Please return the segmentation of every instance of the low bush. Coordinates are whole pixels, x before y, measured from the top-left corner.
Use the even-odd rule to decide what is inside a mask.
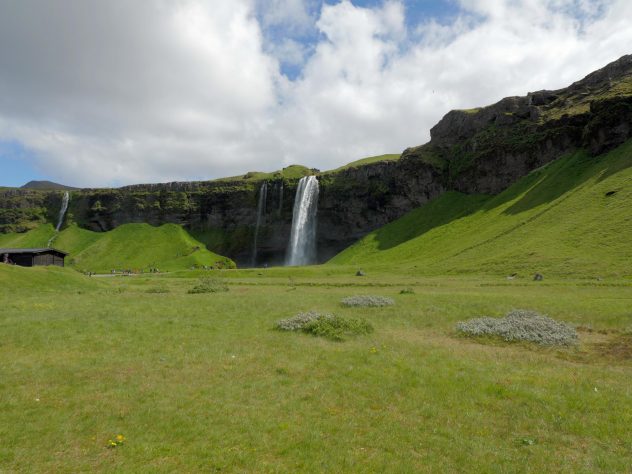
[[[349,318],[345,318],[334,315],[327,315],[329,316],[319,318],[307,324],[303,330],[314,335],[338,341],[344,341],[347,337],[359,335],[369,334],[373,332],[373,327],[367,322],[361,319]]]
[[[379,307],[390,306],[395,304],[395,302],[392,298],[380,296],[364,295],[357,295],[344,298],[341,301],[341,305],[349,307]]]
[[[275,325],[276,329],[287,331],[294,331],[303,330],[308,323],[312,322],[320,317],[328,317],[332,315],[326,314],[322,315],[314,311],[310,311],[305,313],[300,313],[295,316],[294,317],[278,321]]]
[[[323,337],[337,341],[344,341],[347,337],[372,333],[374,328],[367,322],[361,319],[349,318],[345,318],[331,314],[321,314],[314,311],[305,313],[301,313],[289,319],[281,320],[276,323],[276,329],[287,331],[300,331],[311,334],[315,336]]]
[[[161,287],[153,287],[148,289],[144,292],[151,294],[157,294],[168,293],[171,291],[167,288]]]
[[[578,337],[574,327],[566,323],[555,320],[534,311],[522,310],[513,310],[502,318],[495,318],[487,317],[474,319],[457,323],[456,330],[461,334],[475,337],[488,336],[499,337],[506,341],[525,341],[532,342],[542,345],[572,345],[577,343]]]
[[[404,295],[407,294],[415,294],[415,293],[414,289],[410,288],[405,288],[400,291],[400,294]]]
[[[198,284],[186,293],[190,294],[213,293],[224,292],[228,291],[228,287],[224,281],[220,279],[214,278],[201,278]]]

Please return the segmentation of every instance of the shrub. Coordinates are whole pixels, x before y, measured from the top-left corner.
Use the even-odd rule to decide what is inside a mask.
[[[485,317],[457,323],[456,330],[462,334],[475,337],[486,336],[492,336],[499,337],[506,341],[528,341],[543,345],[571,345],[576,343],[578,338],[575,328],[566,323],[555,320],[534,311],[522,310],[513,310],[502,318]]]
[[[310,322],[304,327],[304,331],[314,335],[338,341],[344,341],[347,337],[351,336],[367,334],[373,332],[373,327],[367,322],[361,319],[345,318],[334,315],[322,316]]]
[[[315,311],[311,311],[306,313],[300,313],[293,317],[288,319],[278,321],[275,326],[277,330],[292,331],[300,331],[314,335],[338,341],[344,341],[347,337],[357,335],[368,334],[373,331],[373,327],[365,321],[360,319],[346,318],[330,314],[321,314]]]
[[[404,295],[405,294],[415,294],[415,293],[414,289],[410,288],[405,288],[400,291],[400,294]]]
[[[188,294],[215,293],[228,291],[228,287],[224,281],[220,279],[214,278],[201,278],[196,286],[189,290],[188,289]]]
[[[303,330],[305,326],[309,323],[322,316],[327,317],[332,315],[322,315],[314,311],[310,311],[305,313],[300,313],[295,316],[294,317],[278,321],[275,327],[280,330],[288,331],[292,331]]]
[[[146,290],[146,293],[153,294],[168,293],[171,291],[167,288],[161,287],[153,287]]]
[[[343,298],[341,301],[341,305],[349,307],[377,307],[390,306],[395,304],[394,300],[388,297],[367,295],[359,295]]]

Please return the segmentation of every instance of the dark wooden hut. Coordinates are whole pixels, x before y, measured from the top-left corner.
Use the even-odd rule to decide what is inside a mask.
[[[54,265],[64,267],[64,259],[68,253],[52,248],[0,248],[0,262],[8,264],[13,264],[26,267]]]

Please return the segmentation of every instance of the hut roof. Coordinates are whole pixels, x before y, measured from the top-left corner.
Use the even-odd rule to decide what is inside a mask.
[[[65,255],[68,255],[68,253],[57,249],[51,248],[0,248],[0,255],[3,254],[29,253],[36,254],[36,253],[55,252]]]

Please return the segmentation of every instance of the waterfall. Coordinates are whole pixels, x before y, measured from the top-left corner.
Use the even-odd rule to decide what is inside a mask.
[[[280,183],[279,201],[279,205],[278,210],[279,217],[282,215],[283,201],[284,185],[282,180]]]
[[[294,204],[292,225],[287,258],[287,265],[292,266],[303,265],[314,263],[316,259],[316,237],[317,211],[319,191],[318,179],[314,176],[308,176],[300,179],[298,186]]]
[[[60,232],[59,231],[61,227],[68,207],[69,199],[69,193],[65,192],[62,199],[62,205],[59,214],[58,222],[56,226],[56,232]]]
[[[253,267],[256,266],[257,254],[257,248],[259,229],[261,222],[262,217],[266,211],[267,189],[267,182],[264,182],[260,189],[257,209],[257,213],[255,229],[253,247],[252,258],[251,263]]]
[[[49,240],[46,247],[51,247],[53,241],[59,232],[63,222],[68,206],[70,197],[68,192],[65,192],[62,199],[62,204],[60,210],[57,224],[55,229],[55,233]]]

